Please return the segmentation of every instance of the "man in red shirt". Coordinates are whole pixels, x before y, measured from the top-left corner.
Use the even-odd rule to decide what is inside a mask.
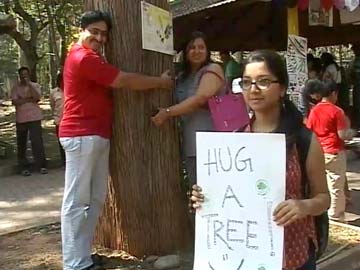
[[[353,133],[350,127],[349,122],[346,117],[343,110],[335,104],[337,100],[337,86],[335,82],[330,80],[323,82],[318,81],[320,85],[319,90],[322,97],[321,101],[311,109],[307,122],[307,127],[312,130],[317,136],[324,152],[325,158],[325,162],[328,185],[331,197],[331,204],[328,213],[330,219],[339,220],[343,220],[345,211],[345,196],[344,191],[346,172],[346,155],[344,149],[344,140],[348,140],[352,138]]]
[[[83,14],[80,20],[81,28],[78,42],[71,47],[64,66],[64,109],[59,132],[60,140],[66,154],[66,162],[65,185],[61,216],[62,228],[62,241],[64,270],[103,269],[99,266],[92,263],[91,256],[91,245],[96,225],[106,196],[107,186],[109,151],[109,140],[111,135],[112,117],[112,94],[110,88],[119,89],[124,88],[136,90],[160,88],[165,89],[172,89],[172,79],[168,76],[154,77],[124,72],[106,62],[100,53],[101,49],[106,42],[111,26],[111,21],[108,15],[100,11],[88,11]]]

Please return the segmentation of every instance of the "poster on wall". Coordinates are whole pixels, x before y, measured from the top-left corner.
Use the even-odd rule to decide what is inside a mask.
[[[312,26],[322,25],[321,26],[333,27],[333,8],[326,10],[321,6],[321,4],[320,0],[312,0],[310,1],[309,2],[308,12],[309,20],[309,25]]]
[[[284,134],[264,134],[224,132],[197,132],[196,136],[197,160],[197,184],[201,186],[205,198],[202,206],[196,213],[195,249],[194,270],[281,270],[283,262],[283,252],[284,228],[273,221],[273,212],[277,205],[285,199],[285,183],[286,147]],[[271,154],[271,158],[264,158],[264,149]]]
[[[172,18],[170,12],[148,3],[142,0],[141,5],[142,27],[142,45],[143,49],[148,50],[159,52],[166,54],[172,55],[174,54],[173,35],[173,31]]]
[[[301,90],[308,78],[307,61],[307,39],[299,36],[293,35],[288,35],[288,44],[287,48],[286,57],[287,68],[289,76],[289,82],[288,93],[292,101],[298,106],[300,105]]]

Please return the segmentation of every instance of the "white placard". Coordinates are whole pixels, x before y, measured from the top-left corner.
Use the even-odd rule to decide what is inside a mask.
[[[216,132],[198,132],[196,137],[197,151],[197,181],[203,190],[205,201],[201,209],[196,212],[195,256],[194,270],[281,270],[283,261],[283,250],[284,232],[283,227],[274,224],[272,214],[276,206],[285,199],[285,185],[286,155],[285,138],[283,134],[226,133]]]
[[[174,55],[173,34],[173,29],[172,18],[170,12],[148,3],[142,0],[141,5],[142,27],[142,45],[143,49],[159,52],[171,55]]]

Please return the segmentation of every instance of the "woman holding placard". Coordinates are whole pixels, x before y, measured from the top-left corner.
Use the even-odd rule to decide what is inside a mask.
[[[283,133],[286,137],[286,200],[279,204],[273,211],[273,220],[277,225],[285,227],[284,244],[284,258],[283,269],[290,270],[311,270],[316,269],[316,250],[319,245],[314,221],[316,216],[320,215],[326,211],[330,203],[325,174],[324,159],[323,153],[316,137],[303,126],[302,116],[295,106],[286,96],[286,92],[289,81],[285,64],[280,55],[275,52],[267,50],[251,52],[245,67],[241,84],[246,102],[255,114],[244,132],[267,133]],[[193,208],[199,208],[204,200],[204,196],[200,187],[194,184],[192,194]],[[308,138],[307,150],[300,146],[306,145],[306,138]],[[305,157],[303,164],[300,160]],[[307,186],[309,191],[305,191]]]

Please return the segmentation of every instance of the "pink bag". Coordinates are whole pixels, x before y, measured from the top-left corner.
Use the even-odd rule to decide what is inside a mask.
[[[211,114],[213,121],[214,127],[216,131],[235,131],[243,128],[249,124],[249,116],[245,102],[242,93],[235,94],[231,93],[226,94],[221,96],[215,96],[209,99],[208,104]]]

